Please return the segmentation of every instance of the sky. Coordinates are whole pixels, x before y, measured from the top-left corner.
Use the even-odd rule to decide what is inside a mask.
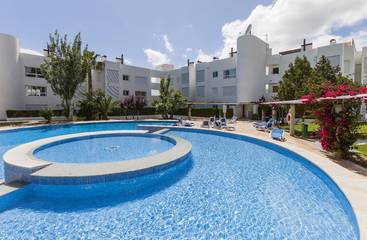
[[[47,43],[49,34],[57,30],[62,34],[67,34],[70,40],[76,33],[81,32],[83,44],[88,44],[89,49],[101,55],[106,55],[110,61],[124,53],[126,63],[139,66],[152,67],[159,64],[170,63],[177,67],[185,65],[188,58],[192,61],[209,61],[214,57],[226,58],[232,46],[236,50],[236,40],[239,35],[244,33],[248,25],[252,24],[254,34],[264,40],[268,41],[274,53],[298,47],[304,38],[309,42],[313,42],[315,46],[327,45],[330,39],[334,38],[339,42],[354,39],[357,49],[367,45],[367,0],[275,0],[271,1],[227,0],[134,0],[127,1],[117,0],[65,0],[61,1],[47,0],[1,0],[0,9],[0,32],[14,35],[19,39],[22,48],[32,49],[41,52]]]

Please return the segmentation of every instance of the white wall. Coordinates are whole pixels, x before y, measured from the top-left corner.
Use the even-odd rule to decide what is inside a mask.
[[[30,77],[26,76],[25,71],[25,67],[32,67],[39,68],[44,61],[45,57],[36,55],[21,53],[20,56],[21,61],[20,76],[22,80],[22,84],[19,90],[20,95],[24,97],[22,99],[25,109],[39,109],[43,108],[48,107],[55,109],[61,108],[61,99],[53,93],[51,87],[44,78]],[[38,86],[47,88],[47,96],[26,96],[26,86]]]
[[[257,101],[264,93],[264,87],[266,82],[265,73],[265,67],[267,62],[268,46],[266,43],[255,36],[251,35],[243,35],[238,38],[237,43],[237,102],[249,103],[250,102]]]
[[[0,98],[0,119],[6,119],[6,110],[11,109],[18,109],[22,108],[22,95],[19,94],[19,90],[21,87],[21,83],[19,75],[20,71],[19,54],[19,44],[18,40],[14,37],[9,35],[4,34],[0,34]]]
[[[363,47],[362,51],[361,62],[361,74],[362,84],[367,84],[367,47]]]

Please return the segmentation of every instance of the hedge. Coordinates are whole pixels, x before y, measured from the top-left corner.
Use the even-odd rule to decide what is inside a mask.
[[[222,109],[208,108],[192,108],[191,113],[192,116],[197,117],[209,117],[217,115],[223,115]],[[42,110],[7,110],[7,117],[10,118],[33,117],[41,117],[40,112]],[[153,115],[157,114],[154,107],[146,107],[141,111],[139,115]],[[123,112],[121,115],[121,110],[120,108],[116,108],[108,115],[112,116],[124,116]],[[175,115],[182,115],[187,116],[188,112],[188,108],[184,108],[177,111]],[[63,110],[53,110],[54,117],[55,116],[64,116],[63,114]],[[227,118],[229,118],[233,116],[233,109],[229,108],[227,110]],[[129,111],[128,114],[129,116],[134,115],[132,111]]]
[[[8,119],[9,118],[13,118],[30,117],[41,117],[40,112],[42,110],[8,110],[6,111]],[[53,115],[56,116],[63,116],[63,110],[53,110]]]
[[[146,107],[138,114],[141,115],[153,115],[158,114],[155,112],[155,108],[151,107]],[[126,115],[122,112],[121,108],[114,108],[109,114],[109,116],[122,116]],[[130,110],[129,110],[127,115],[132,116],[130,115],[135,115],[137,114]]]

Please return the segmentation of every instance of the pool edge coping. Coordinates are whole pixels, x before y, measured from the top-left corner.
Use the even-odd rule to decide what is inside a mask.
[[[90,183],[92,179],[100,178],[119,175],[138,174],[138,173],[165,166],[176,161],[186,157],[191,151],[192,146],[190,142],[178,137],[168,137],[175,142],[174,146],[166,151],[150,156],[127,160],[110,162],[92,163],[62,163],[40,160],[33,156],[33,152],[38,148],[45,145],[59,141],[82,137],[121,134],[133,134],[142,135],[147,134],[147,130],[115,130],[111,131],[104,131],[88,132],[55,136],[34,141],[20,145],[7,151],[3,156],[5,169],[13,167],[27,170],[24,180],[29,183],[33,179],[50,180],[64,179],[64,184],[67,180],[80,179],[80,184],[85,183]],[[164,137],[168,136],[153,133],[149,133],[149,136]],[[18,159],[20,154],[25,159]],[[11,177],[9,182],[14,181]],[[5,176],[8,174],[5,170]],[[7,183],[8,181],[5,177]]]

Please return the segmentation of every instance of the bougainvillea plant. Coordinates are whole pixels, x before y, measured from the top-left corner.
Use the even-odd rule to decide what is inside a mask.
[[[302,97],[301,100],[305,103],[311,105],[315,116],[317,117],[320,127],[319,131],[321,144],[323,149],[331,152],[338,153],[340,156],[345,157],[349,154],[349,150],[351,146],[356,140],[357,136],[356,132],[359,118],[360,110],[361,98],[336,99],[340,96],[354,96],[354,95],[367,93],[367,88],[358,86],[351,84],[336,84],[327,80],[315,87],[316,91],[310,93]]]

